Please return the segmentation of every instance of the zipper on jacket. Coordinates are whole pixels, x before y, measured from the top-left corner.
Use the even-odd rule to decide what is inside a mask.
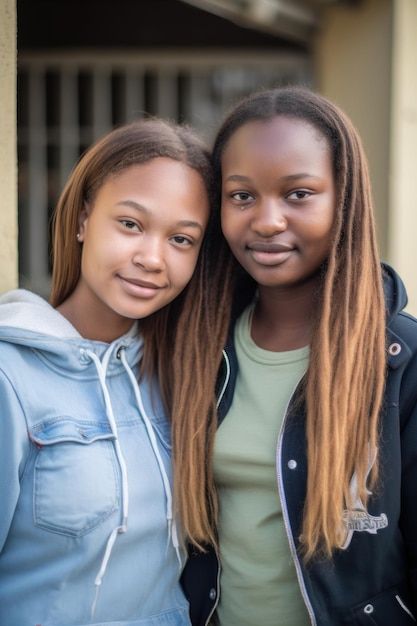
[[[405,604],[400,596],[398,594],[394,596],[396,600],[403,610],[415,621],[417,621],[416,620],[411,612]]]
[[[217,400],[216,407],[217,408],[219,407],[224,395],[230,379],[230,376],[231,370],[229,358],[225,349],[223,349],[222,352],[223,358],[225,363],[226,371],[225,376],[222,387]]]
[[[281,503],[283,518],[292,558],[295,566],[299,587],[310,618],[313,626],[317,626],[317,624],[314,613],[307,591],[305,584],[301,566],[294,541],[289,520],[288,511],[285,495],[281,469],[282,453],[282,445],[284,430],[288,415],[288,408],[303,377],[301,377],[294,389],[288,401],[278,436],[277,445],[276,467],[278,490]]]
[[[221,565],[220,556],[216,548],[215,552],[218,564],[217,572],[216,585],[216,599],[213,607],[208,616],[204,626],[209,626],[211,618],[212,618],[218,605],[220,597],[220,587]]]
[[[215,552],[217,560],[218,566],[217,570],[216,587],[216,599],[214,605],[209,614],[205,623],[205,626],[209,626],[210,621],[214,614],[219,602],[220,594],[220,587],[221,565],[220,557],[218,552],[216,548]],[[217,400],[216,408],[218,408],[222,400],[224,395],[230,379],[230,375],[231,371],[229,358],[225,349],[223,349],[222,353],[225,364],[226,371],[222,387]]]

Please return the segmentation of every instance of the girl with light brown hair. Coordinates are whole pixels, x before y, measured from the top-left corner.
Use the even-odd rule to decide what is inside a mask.
[[[174,436],[177,470],[183,478],[177,500],[193,499],[197,493],[208,502],[216,539],[203,535],[206,511],[183,520],[194,547],[183,578],[190,599],[200,600],[200,609],[192,602],[194,624],[206,624],[212,616],[217,626],[333,626],[343,624],[388,626],[414,624],[417,618],[417,321],[403,310],[407,301],[404,285],[393,269],[379,260],[367,163],[358,133],[339,107],[308,88],[288,87],[259,92],[239,102],[224,119],[215,139],[213,156],[222,229],[231,251],[223,276],[234,283],[232,322],[217,385],[220,421],[216,433],[211,420],[194,431],[193,446],[206,445],[211,463],[188,472],[189,458],[186,440]]]
[[[70,626],[116,624],[122,626],[190,626],[189,607],[179,581],[186,557],[174,513],[171,469],[170,410],[183,396],[183,369],[193,370],[200,379],[212,355],[195,340],[212,336],[216,347],[224,340],[210,326],[217,286],[221,288],[222,268],[215,269],[216,243],[206,237],[212,222],[212,170],[208,150],[190,129],[153,118],[115,128],[89,148],[76,164],[58,202],[53,223],[53,269],[50,302],[27,290],[15,290],[0,297],[0,438],[3,444],[0,460],[0,624]],[[213,292],[208,295],[205,289],[207,275],[213,278]],[[181,353],[181,369],[173,360],[174,349]]]

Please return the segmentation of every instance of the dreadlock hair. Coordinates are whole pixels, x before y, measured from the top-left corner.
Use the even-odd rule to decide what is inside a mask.
[[[222,348],[225,344],[232,306],[233,280],[232,268],[234,263],[220,229],[219,221],[206,236],[206,246],[201,255],[207,261],[201,271],[195,274],[196,287],[193,291],[189,290],[183,313],[177,324],[177,339],[171,365],[175,369],[174,373],[180,380],[173,394],[172,413],[172,441],[175,472],[175,484],[174,497],[184,533],[191,544],[204,551],[207,544],[217,546],[217,496],[213,475],[212,461],[217,424],[216,381],[222,357]],[[194,354],[194,360],[187,358],[187,354]]]
[[[157,377],[166,409],[172,421],[173,454],[178,466],[174,481],[174,491],[177,508],[184,511],[184,527],[196,544],[203,539],[214,540],[211,521],[215,506],[212,482],[205,478],[204,466],[206,453],[206,445],[193,445],[203,416],[215,425],[215,379],[221,356],[221,347],[225,341],[227,312],[231,298],[227,290],[228,280],[222,260],[225,248],[223,240],[215,236],[220,230],[217,213],[213,210],[214,185],[209,152],[201,140],[189,127],[154,118],[147,118],[113,129],[94,144],[84,153],[74,168],[60,197],[52,219],[53,247],[53,269],[50,302],[55,308],[71,295],[79,280],[81,271],[81,247],[76,238],[80,213],[85,203],[93,205],[97,192],[109,177],[116,176],[131,166],[146,163],[158,157],[166,157],[186,164],[199,174],[205,186],[210,203],[210,218],[192,279],[182,293],[172,302],[140,322],[140,329],[144,342],[144,351],[141,367],[141,377],[146,373],[150,379]],[[183,476],[183,455],[191,469],[189,475]],[[193,468],[201,465],[203,469],[197,480]],[[198,518],[201,507],[203,522],[194,524],[194,519]],[[192,491],[194,498],[188,499],[188,484],[193,486]]]
[[[321,274],[311,341],[309,367],[303,382],[301,402],[305,402],[308,475],[299,551],[306,562],[313,558],[330,559],[334,551],[344,545],[343,513],[346,508],[354,505],[349,488],[353,473],[357,476],[359,495],[363,503],[368,503],[368,487],[375,487],[378,476],[377,458],[367,484],[370,456],[378,450],[379,414],[382,405],[386,371],[385,340],[385,310],[382,281],[367,163],[359,136],[349,119],[336,105],[308,88],[291,86],[257,92],[243,99],[232,108],[219,130],[214,144],[213,157],[215,180],[220,186],[222,157],[229,140],[237,129],[250,121],[268,121],[279,115],[299,119],[314,126],[328,143],[333,163],[336,197],[332,244]],[[247,303],[253,297],[256,286],[246,275],[245,284],[238,280],[236,294]]]

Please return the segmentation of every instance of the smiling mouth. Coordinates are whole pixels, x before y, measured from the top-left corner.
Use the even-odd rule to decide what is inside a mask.
[[[121,283],[123,290],[128,294],[136,298],[143,299],[149,299],[155,296],[158,292],[165,287],[151,282],[138,279],[123,277],[119,275],[118,277]]]
[[[250,244],[247,248],[254,262],[259,265],[273,267],[282,264],[290,258],[294,250],[294,248],[283,244],[257,242]]]
[[[122,280],[130,284],[135,285],[139,287],[152,289],[156,290],[162,288],[161,286],[150,282],[137,279],[129,278],[124,277],[120,276],[121,280]]]
[[[255,242],[247,246],[249,249],[256,252],[275,253],[283,253],[290,252],[294,249],[292,247],[284,244],[275,243],[259,242]]]

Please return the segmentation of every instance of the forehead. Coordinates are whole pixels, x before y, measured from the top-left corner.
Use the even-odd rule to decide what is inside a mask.
[[[210,207],[208,193],[203,179],[199,172],[181,161],[164,157],[158,157],[144,163],[131,165],[107,177],[95,195],[93,202],[90,202],[88,208],[97,219],[110,215],[114,207],[135,208],[145,214],[171,221],[186,220],[199,220],[204,224],[207,220]]]
[[[135,163],[108,173],[98,187],[96,195],[107,192],[109,189],[125,191],[134,190],[145,193],[150,192],[160,195],[174,191],[178,193],[196,188],[207,196],[205,181],[200,173],[186,163],[169,157],[155,157],[142,163]]]
[[[278,150],[288,150],[289,147],[295,150],[304,150],[308,147],[322,151],[329,151],[330,147],[327,138],[315,125],[308,121],[286,115],[278,115],[268,120],[252,120],[243,124],[232,134],[227,143],[224,152],[224,157],[228,153],[238,154],[241,149],[265,153],[274,153]]]

